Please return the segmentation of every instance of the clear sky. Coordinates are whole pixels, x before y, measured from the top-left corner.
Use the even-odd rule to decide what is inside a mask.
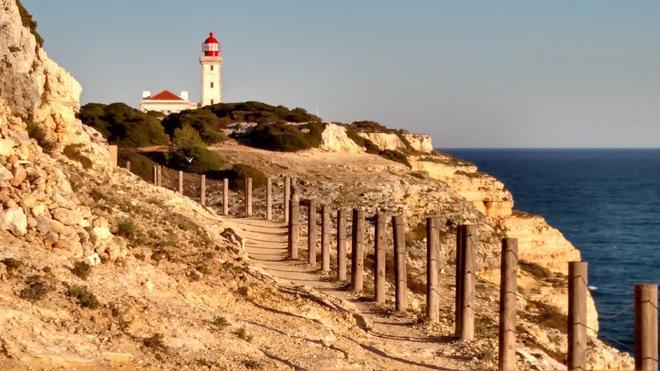
[[[194,101],[199,98],[201,41],[213,30],[223,46],[224,101],[256,100],[274,104],[303,107],[331,121],[377,120],[387,126],[432,134],[435,147],[660,147],[660,1],[442,1],[264,0],[260,1],[178,0],[22,0],[38,21],[48,54],[72,73],[84,86],[82,103],[123,101],[136,107],[142,90],[189,90]]]

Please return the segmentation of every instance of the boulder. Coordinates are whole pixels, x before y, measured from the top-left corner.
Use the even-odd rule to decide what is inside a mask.
[[[27,217],[22,208],[18,207],[13,207],[8,209],[1,211],[0,214],[0,227],[5,230],[7,230],[18,237],[27,233]]]

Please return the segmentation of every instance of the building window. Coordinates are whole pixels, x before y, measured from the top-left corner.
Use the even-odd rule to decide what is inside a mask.
[[[214,87],[214,83],[212,81],[210,84],[211,89],[212,88]]]
[[[214,70],[214,66],[212,64],[210,67],[211,72],[212,71]]]
[[[214,100],[212,98],[210,101],[211,106],[212,105],[214,104]]]

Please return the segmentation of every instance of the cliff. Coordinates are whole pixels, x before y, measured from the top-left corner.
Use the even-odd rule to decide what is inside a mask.
[[[353,314],[323,294],[285,286],[251,263],[245,252],[245,239],[232,221],[215,213],[219,193],[209,190],[209,207],[202,207],[191,198],[153,186],[125,170],[113,168],[104,138],[75,119],[81,87],[72,77],[48,57],[22,19],[16,0],[0,0],[0,247],[0,368],[131,369],[176,369],[187,368],[234,369],[298,367],[340,369],[404,369],[395,339],[382,339],[369,332]],[[292,175],[302,180],[300,190],[304,196],[315,196],[333,206],[362,206],[368,211],[404,212],[409,226],[412,317],[423,312],[424,239],[418,231],[425,215],[439,215],[443,217],[442,250],[443,295],[450,296],[455,224],[473,223],[479,227],[478,253],[481,276],[495,282],[499,238],[503,233],[521,238],[521,257],[558,274],[542,277],[533,270],[520,270],[524,301],[521,317],[521,341],[559,358],[565,346],[565,333],[549,320],[562,315],[565,285],[564,260],[579,257],[579,252],[541,218],[512,211],[513,199],[501,183],[467,163],[432,152],[430,137],[408,133],[398,135],[367,133],[367,137],[383,149],[415,149],[410,158],[413,169],[367,152],[349,139],[345,129],[326,125],[323,148],[289,154],[258,150],[230,142],[213,148],[234,162],[250,164],[274,176]],[[473,367],[493,368],[493,327],[497,320],[495,287],[478,286],[482,337],[470,345],[447,343],[447,353]],[[600,368],[629,363],[629,359],[592,338],[595,350],[590,356],[592,368]],[[415,325],[416,332],[440,336],[447,331],[447,319],[440,325]],[[381,350],[390,347],[395,357]]]

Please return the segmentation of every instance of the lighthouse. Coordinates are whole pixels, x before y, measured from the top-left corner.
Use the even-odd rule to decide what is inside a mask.
[[[222,102],[222,75],[221,70],[223,59],[221,55],[221,45],[211,32],[208,37],[204,42],[202,48],[203,54],[200,58],[200,62],[202,69],[201,94],[201,107]]]

